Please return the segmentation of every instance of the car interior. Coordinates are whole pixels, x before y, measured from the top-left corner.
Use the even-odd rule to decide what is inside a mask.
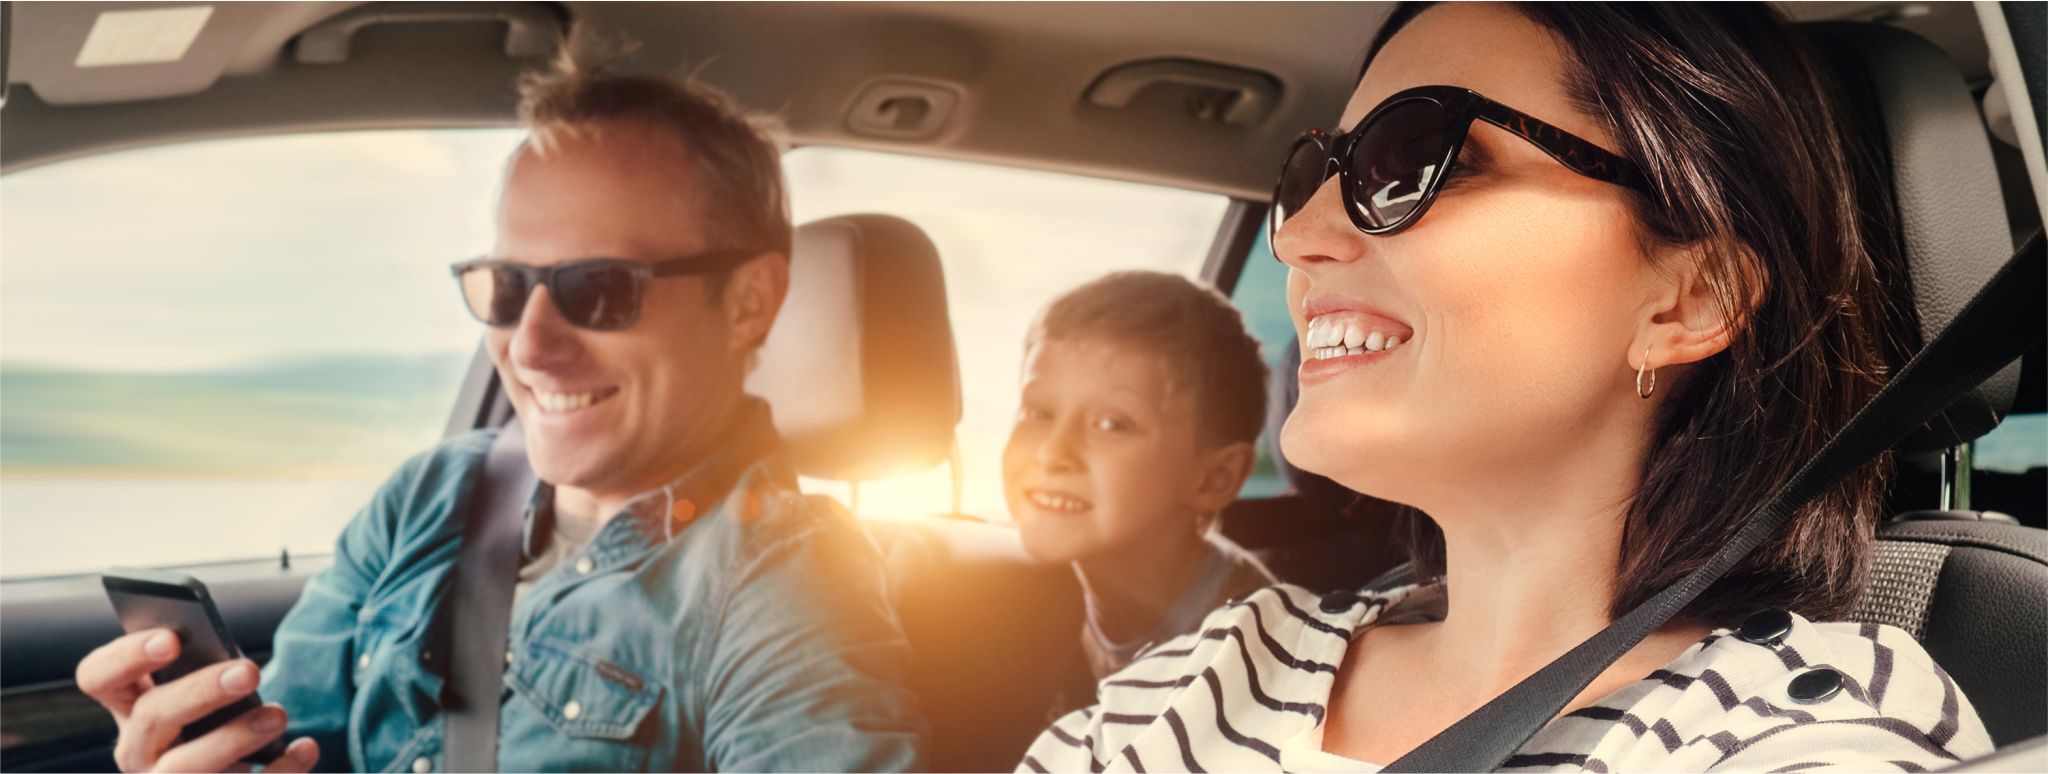
[[[1199,274],[1228,295],[1278,271],[1261,234],[1279,153],[1301,129],[1333,123],[1388,3],[475,3],[248,3],[216,5],[182,58],[120,67],[81,66],[81,47],[104,12],[178,7],[179,3],[6,4],[1,15],[0,175],[131,149],[221,138],[403,127],[503,127],[515,123],[515,76],[542,63],[570,29],[632,39],[632,70],[692,73],[779,117],[793,146],[856,148],[1112,179],[1226,195],[1230,201]],[[953,312],[987,299],[948,297],[947,274],[962,270],[911,220],[882,213],[835,216],[798,225],[789,297],[747,386],[768,401],[804,477],[851,486],[907,471],[951,467],[954,506],[944,512],[864,513],[914,653],[913,682],[932,724],[935,770],[1008,770],[1052,719],[1094,695],[1077,644],[1083,601],[1070,569],[1031,562],[1007,522],[959,505],[962,350],[1019,344],[962,338]],[[2024,3],[1778,3],[1811,34],[1889,166],[1909,276],[1883,278],[1925,341],[1942,328],[2041,222],[2048,191],[2042,149],[2043,7]],[[1897,470],[1870,586],[1853,619],[1899,626],[1917,637],[1976,705],[2001,753],[1977,768],[2048,769],[2048,449],[2023,473],[1974,468],[1972,446],[2012,417],[2048,413],[2039,347],[1897,446]],[[78,658],[120,631],[92,574],[0,580],[0,770],[112,770],[113,722],[70,683]],[[1281,579],[1322,592],[1400,576],[1400,557],[1382,507],[1273,453],[1285,491],[1244,497],[1224,514],[1223,533],[1260,556]],[[260,660],[275,626],[324,557],[293,556],[179,568],[207,582],[241,645]],[[480,349],[452,403],[447,434],[503,424],[512,414]],[[1292,342],[1267,342],[1274,367],[1268,445],[1295,394]]]

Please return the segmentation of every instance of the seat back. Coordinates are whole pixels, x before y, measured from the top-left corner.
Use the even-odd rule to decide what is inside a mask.
[[[1888,286],[1912,288],[1907,309],[1923,342],[1941,330],[2014,251],[1987,131],[1963,75],[1936,46],[1908,32],[1876,23],[1821,23],[1806,28],[1835,71],[1869,141],[1883,152],[1889,168],[1909,277],[1884,278]],[[1871,581],[1852,619],[1895,625],[1914,634],[1972,702],[1998,745],[2009,745],[2048,732],[2048,533],[1970,511],[1936,511],[1900,515],[1880,529]],[[1901,454],[1944,450],[1970,442],[1995,427],[2012,404],[2021,367],[2015,362],[1899,445]]]
[[[788,297],[747,384],[749,392],[767,399],[800,473],[813,478],[853,482],[928,468],[950,458],[962,404],[943,270],[935,245],[913,223],[885,215],[848,215],[805,224],[796,230]],[[1014,529],[961,518],[929,518],[927,514],[874,514],[864,524],[885,557],[890,594],[913,655],[910,683],[934,731],[928,766],[939,771],[1009,770],[1064,703],[1092,698],[1092,686],[1079,655],[1081,606],[1079,586],[1067,567],[1036,564],[1023,553]]]
[[[1995,743],[2004,746],[2048,734],[2048,670],[2044,670],[2048,641],[2048,531],[1993,520],[1921,519],[1891,523],[1881,530],[1869,586],[1852,619],[1896,626],[1913,634],[1976,707]]]

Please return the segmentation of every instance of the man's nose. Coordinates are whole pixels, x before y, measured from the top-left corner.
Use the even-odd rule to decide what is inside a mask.
[[[1358,230],[1344,211],[1341,177],[1333,175],[1326,179],[1307,203],[1284,222],[1272,239],[1272,248],[1279,259],[1294,269],[1308,271],[1316,266],[1356,260],[1364,256],[1368,237]]]
[[[533,289],[514,328],[508,354],[511,360],[523,370],[542,370],[574,360],[580,349],[574,328],[561,314],[552,300],[548,288],[543,284]]]

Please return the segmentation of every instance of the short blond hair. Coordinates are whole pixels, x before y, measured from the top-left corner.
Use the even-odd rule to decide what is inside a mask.
[[[745,112],[728,94],[693,77],[656,77],[613,73],[583,41],[565,42],[550,69],[523,74],[519,82],[519,121],[530,132],[529,145],[545,154],[559,137],[580,135],[605,122],[639,121],[672,133],[689,148],[692,169],[707,224],[719,242],[712,249],[749,249],[790,255],[793,231],[780,159],[783,146],[774,120]],[[721,286],[728,274],[722,274],[712,285]]]

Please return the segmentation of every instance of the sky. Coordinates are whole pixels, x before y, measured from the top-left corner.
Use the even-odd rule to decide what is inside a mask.
[[[328,134],[220,141],[137,150],[32,169],[0,179],[0,360],[99,369],[180,371],[328,353],[463,351],[474,347],[480,330],[459,307],[445,265],[489,249],[491,204],[501,161],[518,138],[510,129]]]

